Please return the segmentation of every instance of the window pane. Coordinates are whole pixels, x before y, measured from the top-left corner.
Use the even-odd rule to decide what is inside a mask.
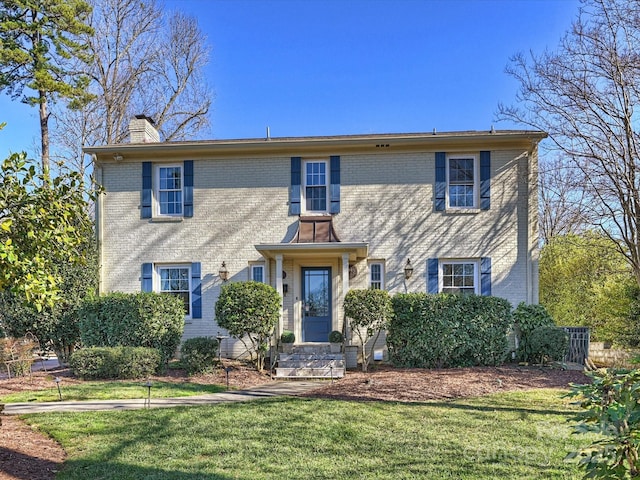
[[[159,174],[158,198],[159,206],[159,213],[165,215],[178,215],[182,214],[182,192],[181,167],[159,167]]]
[[[474,203],[473,204],[474,194],[474,190],[473,185],[449,185],[449,205],[453,207],[472,207]]]
[[[475,294],[475,271],[476,265],[473,263],[451,263],[442,265],[442,291],[446,293],[464,295]]]
[[[185,311],[188,316],[190,313],[190,299],[189,268],[185,267],[168,267],[168,268],[159,268],[160,284],[160,292],[163,293],[174,295],[182,299],[185,307]]]
[[[370,288],[375,289],[382,289],[382,265],[378,263],[369,265],[370,273]]]
[[[450,183],[472,183],[474,180],[473,172],[474,173],[473,163],[474,163],[473,159],[450,159],[449,162],[450,170],[449,175],[449,179]]]
[[[326,187],[307,187],[305,192],[306,202],[306,209],[309,211],[322,211],[326,210]]]
[[[263,270],[264,270],[262,266],[253,266],[252,269],[252,280],[258,282],[263,282],[264,280]]]

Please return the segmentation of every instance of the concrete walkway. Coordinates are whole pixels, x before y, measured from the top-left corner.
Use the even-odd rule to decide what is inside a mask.
[[[241,402],[280,396],[297,396],[327,384],[326,382],[312,381],[276,381],[244,390],[177,398],[153,398],[153,389],[149,407],[156,408],[186,406],[208,405],[233,402]],[[99,411],[139,409],[147,407],[147,399],[141,398],[128,400],[107,400],[55,402],[37,403],[33,402],[23,403],[9,403],[5,404],[3,415],[15,415],[33,413]]]

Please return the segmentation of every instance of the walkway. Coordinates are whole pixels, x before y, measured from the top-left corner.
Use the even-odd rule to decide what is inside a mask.
[[[164,408],[168,407],[209,405],[233,402],[241,402],[280,396],[297,396],[326,384],[326,382],[310,381],[276,381],[243,390],[176,398],[151,398],[149,407],[158,408]],[[6,415],[17,415],[33,413],[58,412],[70,412],[122,410],[141,409],[147,407],[147,398],[126,400],[103,400],[36,403],[32,402],[24,403],[7,403],[2,413]]]

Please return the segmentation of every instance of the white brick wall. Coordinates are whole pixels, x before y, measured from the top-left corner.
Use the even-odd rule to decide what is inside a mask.
[[[341,154],[341,213],[334,217],[335,229],[343,242],[369,242],[369,258],[386,259],[385,283],[391,294],[405,291],[403,269],[408,257],[414,266],[414,275],[407,283],[408,291],[426,291],[426,263],[428,258],[492,258],[492,294],[508,299],[514,306],[521,301],[537,301],[537,286],[531,282],[536,278],[531,258],[536,256],[535,220],[536,198],[529,196],[534,161],[524,150],[491,150],[491,210],[468,214],[434,211],[435,155],[433,151],[402,153],[385,152],[363,155]],[[115,291],[136,292],[141,288],[141,264],[146,263],[181,263],[202,262],[202,319],[189,320],[184,338],[203,335],[215,336],[219,330],[214,321],[214,307],[221,283],[217,273],[224,260],[232,281],[248,280],[248,262],[262,259],[253,246],[260,243],[280,243],[295,226],[298,218],[289,214],[290,155],[280,157],[231,159],[194,159],[194,215],[179,222],[157,222],[140,218],[141,162],[105,163],[102,168],[104,192],[102,200],[103,292]],[[294,330],[292,311],[299,306],[299,264],[285,257],[283,268],[288,274],[289,293],[283,303],[285,329]],[[368,284],[367,260],[357,262],[358,276],[349,282],[351,287],[367,288]],[[334,300],[342,297],[341,262],[337,257],[331,266],[334,279]],[[267,262],[267,274],[275,286],[275,261]],[[236,356],[243,349],[230,340],[226,344]],[[340,308],[334,317],[334,327],[340,326],[342,315]]]

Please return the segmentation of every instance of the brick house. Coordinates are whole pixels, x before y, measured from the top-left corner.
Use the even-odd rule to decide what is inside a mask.
[[[257,280],[272,284],[284,299],[278,331],[293,330],[297,343],[326,343],[328,331],[343,329],[342,301],[349,288],[383,288],[391,292],[454,292],[505,297],[512,303],[538,303],[537,145],[547,134],[539,131],[504,131],[353,135],[345,136],[161,142],[149,119],[140,116],[130,123],[130,143],[84,148],[94,157],[96,181],[105,188],[95,205],[101,264],[100,292],[152,290],[182,296],[187,312],[185,338],[225,334],[215,323],[215,303],[226,272],[227,281]],[[240,356],[243,345],[230,339],[221,345],[224,356]]]

